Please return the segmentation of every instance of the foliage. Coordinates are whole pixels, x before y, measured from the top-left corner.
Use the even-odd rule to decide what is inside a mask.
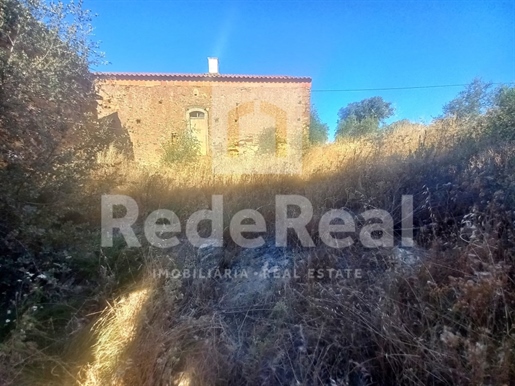
[[[142,331],[136,322],[129,331],[141,331],[132,342],[119,349],[123,334],[105,340],[117,327],[116,317],[108,326],[100,325],[98,344],[108,341],[106,348],[139,365],[127,367],[123,361],[103,373],[102,385],[115,381],[128,384],[153,384],[172,379],[198,385],[219,384],[339,384],[436,385],[509,384],[515,375],[512,326],[515,319],[514,274],[515,235],[513,229],[514,142],[500,141],[501,128],[513,128],[513,93],[507,88],[496,103],[475,125],[457,125],[454,119],[436,120],[428,126],[399,121],[381,136],[362,138],[309,149],[302,179],[295,176],[216,176],[194,164],[149,178],[136,175],[124,192],[145,205],[145,212],[160,208],[165,201],[181,218],[206,205],[206,191],[230,197],[223,205],[228,219],[243,208],[255,208],[272,225],[275,218],[273,199],[275,194],[304,194],[314,206],[314,220],[329,209],[340,208],[357,213],[370,208],[383,208],[401,222],[399,203],[402,195],[413,195],[416,248],[368,250],[355,245],[343,251],[326,248],[316,240],[317,231],[310,231],[317,246],[307,251],[294,246],[279,253],[290,253],[298,277],[293,280],[262,280],[253,297],[250,281],[173,279],[164,277],[161,294],[138,319],[154,321]],[[169,272],[183,261],[195,261],[199,267],[249,268],[254,256],[231,245],[230,239],[224,239],[224,248],[205,251],[179,249],[176,259],[151,259],[150,270]],[[321,269],[362,268],[364,278],[310,278],[307,271]],[[273,229],[262,235],[268,244],[258,251],[259,265],[268,260],[275,271],[277,250],[273,245]],[[268,130],[268,138],[274,138],[272,130]],[[164,356],[173,360],[159,361]]]
[[[327,124],[321,122],[320,118],[317,111],[313,107],[311,110],[310,116],[309,137],[309,141],[310,145],[317,145],[326,143],[328,139],[328,131],[329,129]]]
[[[117,189],[135,199],[146,214],[165,205],[184,218],[205,205],[210,192],[224,195],[224,221],[245,207],[260,211],[268,224],[275,223],[273,199],[276,194],[304,194],[314,206],[314,220],[329,209],[340,208],[357,213],[370,208],[386,209],[400,225],[400,196],[413,194],[416,247],[372,250],[355,245],[342,251],[323,247],[309,224],[316,246],[308,251],[293,246],[279,251],[273,245],[274,228],[268,227],[263,236],[268,243],[253,255],[236,247],[224,236],[224,248],[194,249],[184,244],[161,259],[158,252],[150,251],[146,262],[149,273],[167,272],[193,262],[196,268],[248,268],[258,256],[257,267],[267,260],[280,267],[276,257],[288,253],[299,277],[293,280],[260,280],[257,289],[254,281],[175,279],[161,275],[155,298],[133,308],[129,292],[125,302],[111,302],[95,326],[95,355],[83,368],[89,378],[100,377],[93,385],[116,383],[150,385],[164,381],[184,379],[195,385],[220,384],[324,384],[428,384],[433,385],[508,384],[515,373],[512,348],[515,343],[510,327],[515,317],[513,270],[515,239],[512,226],[514,199],[510,193],[514,182],[513,143],[497,143],[482,130],[498,116],[500,122],[507,122],[511,104],[506,101],[483,116],[482,125],[462,127],[451,120],[438,120],[421,128],[403,121],[383,135],[310,148],[303,177],[283,175],[256,175],[228,176],[212,175],[210,164],[195,163],[156,172],[134,168],[129,180]],[[306,271],[320,269],[362,268],[363,278],[310,278]],[[154,288],[156,276],[140,283],[143,288]],[[481,134],[468,139],[468,131]],[[199,231],[210,228],[204,223]]]
[[[16,161],[21,162],[28,168],[36,167],[40,169],[51,164],[63,154],[62,149],[66,147],[73,147],[73,153],[86,151],[91,144],[82,142],[95,127],[95,92],[88,67],[99,60],[95,45],[88,40],[90,14],[82,9],[80,2],[67,4],[29,0],[5,0],[2,5],[0,64],[0,130],[5,140],[1,143],[0,153],[2,162]]]
[[[369,118],[373,118],[380,122],[394,114],[394,110],[389,102],[385,102],[381,97],[373,97],[371,98],[365,99],[359,102],[354,102],[339,110],[338,115],[340,120],[345,120],[351,117],[355,117],[359,121]]]
[[[492,89],[492,84],[476,78],[464,90],[460,92],[456,98],[444,105],[443,109],[444,117],[453,117],[459,120],[468,120],[476,118],[485,113],[488,108],[492,106],[495,92]]]
[[[96,95],[89,67],[100,60],[101,55],[90,38],[90,12],[83,9],[81,1],[68,3],[34,0],[3,0],[0,4],[0,179],[0,252],[2,259],[0,266],[0,340],[10,342],[13,348],[9,353],[1,351],[0,355],[12,358],[14,363],[27,363],[18,357],[18,348],[25,348],[33,354],[38,347],[54,347],[62,343],[62,334],[73,314],[82,306],[89,295],[91,303],[105,278],[100,272],[109,259],[100,260],[98,231],[91,226],[98,220],[98,198],[110,185],[104,181],[91,179],[96,167],[96,155],[109,141],[108,131],[96,119]]]
[[[403,128],[404,127],[412,127],[418,125],[408,119],[403,119],[398,121],[393,122],[385,127],[385,130],[391,130],[391,131]]]
[[[91,384],[154,384],[187,381],[192,384],[419,384],[444,385],[509,384],[515,375],[513,323],[515,319],[514,273],[515,249],[513,188],[515,183],[514,147],[515,89],[503,87],[487,110],[469,125],[453,125],[454,119],[441,119],[417,132],[408,121],[399,123],[383,136],[366,138],[310,149],[321,168],[308,165],[303,177],[285,175],[228,177],[212,174],[211,164],[198,162],[148,175],[133,166],[117,190],[134,198],[146,214],[166,204],[182,218],[204,206],[211,191],[231,198],[223,202],[227,219],[242,209],[255,208],[272,225],[275,219],[273,200],[276,194],[304,194],[314,206],[315,218],[329,209],[345,208],[356,213],[372,208],[385,209],[400,222],[399,197],[413,194],[416,248],[410,249],[416,261],[408,264],[393,250],[365,250],[356,245],[342,252],[326,249],[312,233],[317,245],[307,252],[295,247],[278,251],[273,245],[259,250],[259,261],[225,240],[224,248],[195,249],[181,246],[176,255],[156,259],[153,251],[127,249],[122,238],[115,238],[115,247],[101,251],[94,228],[98,194],[110,186],[90,179],[94,152],[101,146],[96,119],[89,106],[95,104],[86,64],[68,52],[63,60],[60,39],[46,45],[53,36],[36,20],[50,20],[41,16],[46,6],[32,1],[20,3],[12,1],[3,8],[0,79],[2,83],[0,121],[1,147],[0,184],[0,255],[1,330],[0,379],[7,384],[48,385],[63,381],[65,371],[72,380],[75,361],[69,358],[62,342],[79,331],[90,335],[89,315],[100,308],[102,290],[116,296],[119,289],[142,277],[143,254],[149,255],[146,269],[188,267],[193,262],[212,268],[244,268],[250,259],[258,264],[289,252],[300,278],[293,280],[165,280],[161,291],[153,290],[159,279],[146,277],[147,287],[107,306],[94,328],[96,344],[82,348],[85,369],[92,369]],[[344,136],[374,132],[392,108],[387,104],[382,113],[359,114],[355,105],[340,118]],[[194,137],[189,133],[164,146],[173,154],[171,164],[196,158]],[[363,279],[309,278],[308,271],[319,269],[363,268]],[[34,362],[38,357],[52,380],[20,381],[21,367]],[[270,152],[276,151],[274,127],[263,131],[259,149]],[[71,17],[65,11],[56,22],[59,26]],[[268,226],[265,241],[273,238],[274,228]],[[78,141],[66,141],[69,132],[77,134]],[[29,64],[44,62],[36,73]],[[249,283],[255,286],[254,296],[248,296]],[[67,37],[65,23],[57,35]],[[55,355],[44,363],[41,356]],[[269,272],[277,272],[274,261]]]
[[[273,198],[275,194],[304,194],[314,206],[314,220],[331,208],[341,208],[358,213],[370,208],[383,208],[401,222],[399,203],[402,194],[413,195],[416,247],[372,250],[355,245],[344,250],[328,249],[316,240],[316,231],[311,232],[317,246],[306,251],[294,246],[279,251],[273,246],[274,228],[262,235],[268,244],[256,252],[237,250],[226,237],[224,248],[201,251],[181,246],[171,258],[151,259],[150,272],[169,272],[183,261],[194,261],[197,267],[249,268],[259,255],[258,268],[266,261],[277,270],[279,254],[287,254],[298,277],[292,280],[261,280],[256,288],[255,281],[173,279],[163,275],[159,298],[150,302],[151,309],[137,319],[154,321],[141,330],[138,322],[129,327],[128,331],[141,331],[131,343],[119,348],[126,335],[122,333],[104,343],[106,351],[116,349],[121,358],[129,358],[138,366],[125,366],[125,360],[104,373],[105,378],[95,384],[108,384],[113,380],[127,384],[155,384],[162,380],[158,374],[165,374],[166,379],[186,379],[192,384],[301,384],[310,385],[343,384],[433,385],[508,384],[515,374],[514,337],[510,329],[515,319],[514,254],[515,249],[514,216],[511,210],[515,204],[510,194],[514,182],[513,143],[492,145],[480,138],[472,148],[460,140],[466,129],[453,133],[448,121],[437,121],[426,128],[427,134],[421,141],[418,133],[405,121],[407,137],[390,138],[394,131],[373,139],[360,138],[352,149],[352,141],[313,148],[326,175],[315,169],[303,180],[290,176],[243,176],[238,180],[200,172],[198,165],[189,165],[178,172],[156,175],[150,187],[142,186],[146,179],[135,178],[128,193],[140,203],[152,192],[150,211],[162,207],[162,202],[186,215],[206,204],[205,191],[225,195],[224,211],[229,219],[242,208],[253,208],[262,213],[268,224],[274,222]],[[344,270],[362,268],[363,278],[318,278],[308,274],[319,269]],[[113,317],[113,323],[99,326],[100,344],[118,325]],[[329,164],[336,150],[347,155]],[[406,151],[409,143],[417,144],[417,151]],[[164,355],[174,361],[159,361]]]
[[[343,121],[339,121],[336,134],[337,139],[341,139],[345,137],[357,137],[369,135],[377,132],[379,128],[378,122],[375,118],[371,117],[367,117],[359,121],[356,117],[352,116]]]
[[[163,155],[163,162],[168,165],[171,165],[179,163],[190,163],[195,161],[198,159],[200,152],[200,143],[191,130],[184,130],[176,135],[176,136],[163,145],[164,154]]]
[[[515,140],[515,87],[502,87],[497,91],[494,102],[495,104],[486,117],[484,126],[485,130],[485,135],[497,142],[511,141]]]
[[[515,139],[515,88],[506,85],[493,89],[490,83],[486,83],[476,78],[472,83],[467,86],[456,98],[444,107],[445,115],[439,119],[443,121],[454,121],[459,125],[467,130],[467,135],[462,136],[474,137],[476,140],[487,141],[491,143],[501,143]]]
[[[269,127],[262,130],[262,131],[258,136],[257,142],[258,144],[258,150],[260,154],[275,154],[277,145],[276,140],[276,127]]]
[[[385,101],[380,97],[372,97],[358,102],[354,102],[339,110],[338,115],[339,118],[336,133],[337,138],[361,136],[375,132],[379,129],[381,123],[386,119],[393,115],[394,111],[391,103]]]

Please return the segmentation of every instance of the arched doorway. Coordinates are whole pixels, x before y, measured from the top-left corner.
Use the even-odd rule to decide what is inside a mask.
[[[208,122],[208,116],[207,112],[203,109],[198,108],[188,109],[187,116],[188,128],[191,130],[195,137],[199,141],[200,147],[200,155],[208,155],[208,141],[209,137]]]

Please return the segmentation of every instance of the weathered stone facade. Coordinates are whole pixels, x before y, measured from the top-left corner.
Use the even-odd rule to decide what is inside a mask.
[[[158,163],[162,156],[162,146],[189,127],[194,129],[201,144],[202,154],[211,155],[217,152],[237,155],[255,148],[257,136],[267,129],[274,128],[278,152],[282,151],[305,134],[309,121],[311,78],[272,76],[223,75],[218,73],[198,74],[151,74],[129,73],[101,73],[96,76],[100,96],[99,107],[99,117],[112,116],[117,117],[129,135],[135,160],[142,163]]]

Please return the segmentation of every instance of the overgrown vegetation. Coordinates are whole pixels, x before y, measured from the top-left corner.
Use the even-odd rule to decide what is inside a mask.
[[[378,132],[384,120],[393,115],[394,111],[391,103],[385,101],[380,97],[372,97],[358,102],[354,102],[340,109],[338,113],[339,118],[336,133],[336,138],[339,139],[347,137],[356,137],[373,134]]]
[[[310,115],[309,138],[309,145],[320,145],[326,143],[328,140],[328,133],[329,129],[327,124],[323,123],[322,122],[314,106],[312,106]]]
[[[96,155],[110,142],[109,133],[96,120],[96,94],[89,66],[101,59],[96,47],[89,39],[90,12],[84,10],[80,2],[64,4],[35,0],[5,0],[0,3],[0,139],[0,231],[0,332],[2,365],[0,371],[0,384],[19,384],[18,373],[22,367],[27,375],[34,369],[49,365],[55,358],[54,354],[63,352],[67,335],[79,329],[84,321],[80,315],[88,309],[94,310],[105,304],[100,294],[109,293],[117,288],[121,272],[136,272],[136,267],[122,264],[128,250],[99,251],[99,197],[116,180],[97,172]]]
[[[171,139],[163,145],[163,163],[167,165],[172,165],[180,163],[190,163],[198,160],[200,153],[200,143],[191,130],[184,130],[174,134],[174,138]]]
[[[324,384],[435,385],[508,384],[515,374],[513,326],[515,305],[514,270],[515,238],[513,222],[515,160],[513,140],[506,140],[515,129],[511,117],[513,88],[504,88],[488,109],[469,126],[453,118],[441,118],[427,126],[405,122],[394,125],[381,136],[363,137],[311,149],[304,159],[304,174],[300,177],[249,176],[229,177],[211,175],[208,164],[181,168],[181,172],[153,174],[143,170],[128,177],[131,181],[117,190],[137,199],[145,213],[165,205],[184,219],[199,208],[209,208],[211,194],[223,194],[225,225],[238,210],[251,207],[263,214],[267,224],[267,239],[273,244],[274,194],[302,194],[313,203],[316,219],[329,208],[343,208],[357,214],[369,208],[383,208],[394,215],[397,230],[400,225],[400,195],[413,194],[416,249],[368,250],[357,245],[341,251],[329,249],[318,242],[314,250],[301,249],[291,236],[288,252],[296,265],[298,279],[274,281],[259,289],[259,295],[249,296],[253,283],[246,287],[233,279],[194,279],[150,278],[142,282],[162,289],[154,293],[141,317],[155,322],[140,331],[119,355],[120,365],[109,370],[98,385],[116,378],[122,384],[156,385],[164,379],[191,384]],[[240,268],[258,256],[275,253],[275,248],[269,245],[249,258],[226,238],[224,249],[202,251],[184,245],[160,259],[161,251],[149,252],[148,274],[185,267],[210,267],[209,261],[221,268]],[[345,269],[350,267],[363,269],[364,278],[308,278],[308,269]],[[315,220],[307,226],[316,242]]]
[[[264,129],[258,136],[257,140],[258,146],[258,152],[261,154],[275,154],[277,146],[276,129],[275,127],[270,127]]]
[[[338,143],[311,147],[304,157],[304,171],[300,176],[213,175],[209,159],[198,159],[195,139],[186,132],[166,145],[164,162],[181,168],[148,169],[139,166],[105,145],[110,140],[94,114],[95,90],[88,70],[95,50],[86,37],[88,16],[78,4],[67,8],[36,1],[2,1],[0,48],[0,179],[0,251],[3,257],[0,265],[0,385],[154,385],[165,384],[432,385],[510,384],[515,377],[515,88],[493,88],[477,79],[444,108],[444,115],[428,125],[400,121],[378,132],[380,121],[392,113],[390,104],[379,99],[350,105],[340,116],[343,135]],[[242,209],[257,209],[267,221],[266,246],[252,253],[236,246],[225,232],[223,248],[194,249],[184,240],[178,248],[165,251],[151,248],[129,249],[121,236],[112,248],[99,249],[99,196],[106,192],[130,195],[144,214],[160,208],[172,209],[182,221],[201,208],[210,208],[213,193],[224,196],[224,222],[227,229],[232,216]],[[315,222],[329,209],[342,208],[356,215],[358,224],[365,222],[358,214],[370,208],[382,208],[394,216],[396,241],[400,241],[401,195],[413,195],[415,248],[367,249],[357,244],[339,251],[322,245]],[[275,194],[298,194],[310,199],[315,215],[308,228],[317,247],[302,249],[293,234],[286,249],[273,246]],[[266,281],[159,277],[155,273],[186,268],[239,268],[254,264],[258,260],[295,265],[298,278]],[[328,278],[308,277],[308,269],[361,269],[364,277]],[[310,144],[324,143],[326,128],[315,116],[310,133]],[[141,229],[141,217],[134,228]]]

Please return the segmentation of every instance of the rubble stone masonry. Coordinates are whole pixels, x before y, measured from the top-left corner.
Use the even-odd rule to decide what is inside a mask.
[[[289,146],[292,142],[306,134],[309,123],[311,79],[294,77],[205,74],[144,74],[122,73],[96,73],[97,85],[101,99],[99,103],[99,117],[117,116],[122,127],[128,134],[135,160],[145,164],[155,164],[160,162],[163,152],[163,145],[189,127],[198,128],[206,134],[199,134],[199,140],[203,142],[204,154],[209,155],[216,151],[223,151],[237,156],[245,147],[250,148],[255,147],[257,138],[265,129],[275,128],[277,146]]]

